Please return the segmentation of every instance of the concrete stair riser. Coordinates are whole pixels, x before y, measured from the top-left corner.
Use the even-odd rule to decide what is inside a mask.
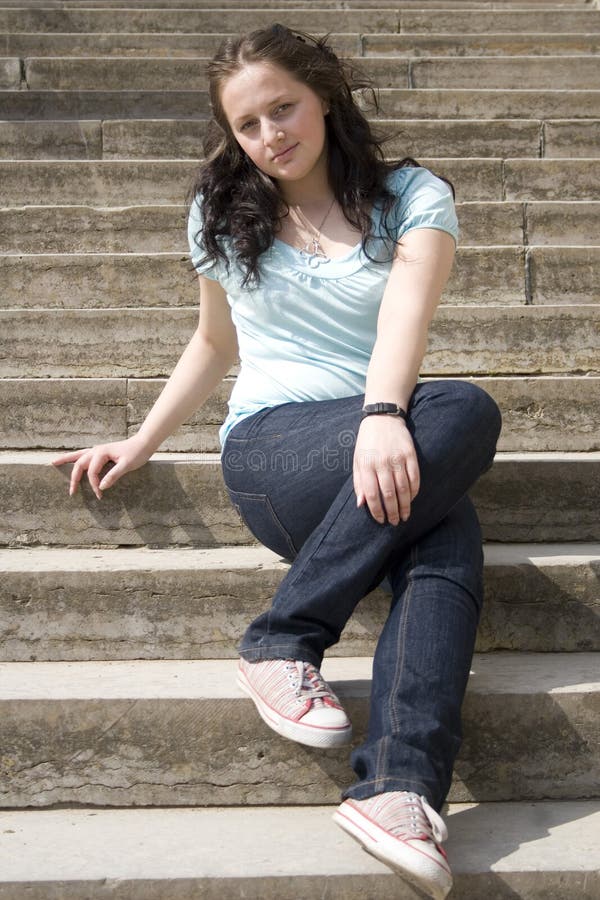
[[[124,189],[134,192],[136,204],[181,203],[191,185],[199,163],[191,160],[147,161],[41,161],[0,161],[0,177],[3,187],[3,201],[5,205],[48,204],[123,205]],[[420,158],[419,163],[450,180],[455,184],[458,202],[500,201],[504,200],[597,201],[597,159],[510,159],[505,161],[497,159]]]
[[[13,243],[13,255],[0,256],[3,307],[8,308],[93,308],[127,306],[189,306],[198,301],[198,288],[190,266],[187,249],[182,246],[180,253],[106,253],[104,249],[132,241],[140,247],[145,223],[132,211],[115,210],[116,219],[127,220],[127,228],[110,230],[115,220],[104,211],[73,210],[73,221],[65,223],[70,235],[69,254],[40,253],[40,244],[66,245],[57,220],[64,209],[45,207],[41,220],[52,219],[55,231],[45,230],[32,241],[33,254],[25,249],[17,254]],[[515,305],[527,302],[525,247],[469,247],[462,244],[441,302],[452,304]],[[596,301],[598,270],[594,265],[600,249],[551,247],[536,263],[544,302],[592,303]],[[164,245],[181,243],[182,227],[175,221],[182,213],[163,206],[143,209],[152,219],[153,226],[163,225]],[[25,220],[32,230],[32,211],[29,207],[0,217],[5,231],[11,231],[15,220]],[[90,227],[92,223],[101,225],[99,235]],[[467,230],[461,216],[463,236]],[[147,232],[150,243],[155,231]],[[531,299],[537,303],[535,292]]]
[[[229,9],[226,15],[219,8],[189,9],[0,9],[0,33],[149,32],[218,33],[243,31],[270,25],[275,22],[305,31],[308,19],[314,33],[342,32],[376,33],[387,32],[433,34],[550,32],[555,33],[595,33],[600,31],[600,11],[595,9],[569,9],[561,8],[485,10],[478,7],[476,15],[467,8],[462,10],[453,6],[444,10],[400,9],[396,4],[387,9],[352,9],[346,10],[305,7],[270,9]]]
[[[0,251],[4,253],[0,263],[7,271],[6,290],[11,291],[11,270],[18,264],[13,257],[20,254],[138,254],[171,253],[179,254],[182,269],[191,270],[186,230],[187,224],[187,207],[182,201],[179,205],[129,206],[125,207],[39,206],[9,207],[0,210]],[[510,253],[523,253],[513,245],[522,245],[531,225],[538,243],[548,243],[550,235],[544,232],[544,216],[551,217],[552,225],[565,222],[566,217],[574,219],[580,232],[593,223],[597,227],[600,216],[600,203],[587,205],[557,203],[538,212],[536,204],[501,202],[481,203],[456,203],[460,229],[459,242],[461,250],[480,245],[486,246],[489,256],[494,252],[501,252],[500,245],[512,245]],[[67,264],[95,267],[93,260],[72,260]],[[121,256],[115,256],[114,268],[124,266],[128,261]],[[104,305],[119,305],[125,301],[117,299],[112,302],[109,295]],[[28,277],[17,270],[12,276],[20,281]],[[145,303],[157,305],[157,298],[149,296]],[[46,306],[55,305],[51,292]],[[492,280],[486,290],[495,290]],[[51,259],[45,262],[49,274]],[[521,273],[515,281],[523,282]],[[559,245],[558,228],[554,228]],[[40,296],[32,303],[40,304]]]
[[[404,60],[397,57],[370,57],[358,60],[362,70],[376,80],[379,87],[386,88],[471,88],[476,83],[480,88],[519,89],[526,83],[530,89],[550,89],[558,80],[562,89],[600,89],[600,56],[587,56],[527,57],[523,56],[487,58],[477,57],[440,57]],[[69,57],[31,57],[24,60],[26,88],[33,90],[98,90],[117,90],[125,86],[131,90],[157,90],[180,89],[183,83],[189,90],[206,88],[206,57],[187,59],[100,57],[73,58]],[[11,83],[1,87],[19,87]]]
[[[41,807],[54,804],[127,805],[231,805],[336,803],[341,789],[355,781],[349,765],[349,750],[317,751],[278,737],[260,721],[250,699],[241,699],[235,684],[235,662],[223,661],[155,661],[64,663],[6,663],[1,665],[3,689],[0,699],[4,734],[0,802],[6,807]],[[596,798],[600,773],[598,755],[600,692],[595,654],[503,654],[476,656],[463,709],[464,741],[456,766],[449,802]],[[368,711],[370,659],[328,659],[323,672],[342,699],[355,728],[355,744],[364,736]]]
[[[69,206],[29,206],[0,208],[0,265],[2,272],[4,307],[65,307],[154,305],[188,305],[197,300],[197,290],[186,237],[187,206],[182,203],[119,207]],[[444,294],[444,300],[459,303],[518,304],[522,302],[548,302],[554,296],[557,303],[596,303],[598,286],[596,260],[599,249],[600,203],[588,202],[533,201],[525,202],[456,203],[460,229],[458,254]],[[551,267],[542,293],[525,294],[526,252],[528,260],[536,259],[538,270]],[[22,254],[27,254],[28,271],[22,266]],[[150,267],[145,277],[141,267]]]
[[[135,9],[26,9],[22,10],[0,9],[0,33],[66,33],[89,32],[109,33],[124,32],[199,33],[235,33],[267,27],[277,22],[302,31],[306,30],[308,19],[313,33],[343,32],[352,33],[399,31],[399,11],[392,6],[387,8],[357,9],[344,10],[309,7],[270,9],[231,9],[224,11],[218,7],[199,9],[157,9],[153,10]],[[568,12],[567,17],[557,9],[558,17],[554,31],[562,25],[569,31],[577,30],[577,24],[583,24],[581,14]],[[593,31],[600,30],[600,25],[595,27],[593,12],[589,23]],[[540,15],[534,10],[532,22]],[[543,15],[539,17],[540,24],[545,20]]]
[[[383,89],[379,92],[383,112],[389,117],[401,119],[557,119],[582,119],[597,118],[600,107],[600,90],[508,90],[430,89]],[[95,90],[50,91],[46,90],[0,90],[0,104],[5,120],[24,120],[140,118],[205,117],[209,112],[207,92],[202,90],[183,90],[157,91],[128,89],[111,91]]]
[[[138,120],[102,121],[86,120],[67,122],[5,122],[0,124],[0,157],[7,159],[119,159],[192,158],[200,157],[207,124],[205,120],[173,119]],[[443,146],[447,156],[465,157],[471,154],[481,157],[540,157],[544,124],[538,121],[516,120],[472,121],[382,120],[376,124],[392,137],[385,143],[389,156],[429,156]],[[595,138],[599,122],[579,124],[576,120],[563,125],[562,156],[592,157],[600,154]]]
[[[0,445],[1,449],[72,448],[112,440],[124,439],[136,431],[165,384],[164,379],[4,379],[0,380]],[[503,428],[499,444],[499,451],[568,452],[591,452],[600,450],[597,424],[600,414],[600,377],[555,377],[529,378],[482,378],[473,379],[492,395],[502,410]],[[233,376],[223,382],[206,404],[183,426],[161,446],[163,450],[181,452],[219,452],[218,430],[226,414],[226,405],[233,383]]]
[[[0,544],[11,547],[44,545],[90,547],[143,546],[159,547],[168,545],[209,547],[256,543],[238,517],[229,500],[222,479],[221,467],[216,455],[160,457],[118,483],[102,501],[97,501],[86,484],[74,498],[67,497],[69,466],[56,470],[48,464],[57,455],[39,452],[0,453],[0,495],[6,498],[0,533]],[[482,477],[472,492],[486,540],[507,542],[580,541],[600,541],[600,529],[597,512],[600,501],[600,454],[532,454],[497,455],[493,468]]]
[[[84,120],[69,122],[0,122],[0,158],[9,159],[171,159],[175,153],[178,158],[199,158],[206,129],[206,120],[175,119],[160,119],[151,120],[102,121]],[[442,145],[448,157],[465,157],[471,153],[481,158],[539,157],[590,158],[600,155],[600,121],[581,122],[569,120],[558,123],[522,120],[402,120],[381,120],[376,124],[392,137],[386,143],[387,154],[397,157],[407,155],[417,158],[434,154]]]
[[[196,326],[198,313],[195,308],[177,308],[62,310],[5,310],[0,316],[5,335],[0,370],[0,377],[150,377],[169,375]],[[422,375],[441,376],[468,375],[599,374],[600,306],[543,306],[501,307],[441,306],[430,330],[429,348],[422,367]]]
[[[0,850],[0,864],[6,875],[1,900],[106,900],[107,895],[118,900],[237,900],[311,900],[325,891],[328,900],[414,900],[415,892],[372,856],[359,852],[356,844],[331,822],[332,807],[260,808],[87,810],[83,809],[10,811],[0,814],[0,824],[6,837]],[[600,890],[598,847],[593,837],[600,823],[600,805],[596,800],[533,803],[452,804],[448,810],[449,838],[447,847],[454,874],[455,895],[463,900],[524,898],[528,900],[563,900],[567,897],[595,900]],[[235,847],[235,854],[223,854],[223,847]],[[81,853],[64,852],[75,844]],[[86,859],[86,872],[81,871],[81,856]]]
[[[578,34],[509,34],[476,35],[366,34],[329,34],[329,44],[338,52],[345,55],[366,56],[398,55],[404,57],[435,56],[526,56],[591,55],[600,53],[600,34],[582,32]],[[150,56],[189,57],[209,55],[214,53],[226,34],[97,33],[61,34],[26,33],[14,34],[0,34],[0,53],[5,56],[31,57],[48,56]]]
[[[0,551],[1,590],[0,607],[3,624],[1,662],[45,660],[206,659],[237,657],[237,646],[249,622],[267,608],[289,564],[263,548],[225,548],[221,550],[115,550],[47,550]],[[477,651],[501,650],[549,652],[600,651],[600,546],[486,545],[485,602],[477,640]],[[372,656],[389,607],[390,594],[379,588],[361,602],[345,629],[341,642],[329,651],[330,656]]]
[[[59,205],[70,204],[123,206],[123,199],[133,192],[136,204],[181,204],[192,184],[198,168],[198,161],[95,161],[0,161],[0,180],[3,185],[3,205],[21,206],[32,204]],[[456,184],[458,200],[480,201],[503,200],[502,161],[485,159],[419,159],[421,164],[450,179]],[[595,189],[590,174],[590,194]],[[563,200],[569,196],[563,185]]]

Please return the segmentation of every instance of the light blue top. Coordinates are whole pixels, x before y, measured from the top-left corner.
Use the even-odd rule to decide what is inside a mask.
[[[391,266],[390,244],[381,237],[370,243],[367,249],[376,262],[367,257],[359,244],[342,257],[326,261],[306,258],[296,249],[277,239],[260,258],[261,281],[258,287],[240,287],[242,273],[231,255],[229,273],[224,263],[200,266],[203,253],[193,239],[202,228],[198,205],[194,203],[190,212],[188,231],[192,261],[199,273],[219,281],[226,292],[237,334],[241,367],[229,403],[229,412],[219,432],[222,447],[231,428],[245,417],[263,408],[287,402],[341,398],[364,393],[367,370],[375,340],[379,308]],[[452,194],[448,185],[425,168],[405,167],[392,173],[387,184],[399,200],[390,218],[391,232],[396,239],[415,227],[445,230],[458,240],[459,230]],[[379,235],[380,211],[375,205],[372,215],[374,234]]]

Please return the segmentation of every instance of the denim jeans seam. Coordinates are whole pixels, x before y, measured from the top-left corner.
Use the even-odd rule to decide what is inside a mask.
[[[317,656],[310,651],[297,648],[291,645],[270,645],[266,647],[239,648],[239,654],[247,659],[252,658],[257,660],[280,659],[292,659],[311,663],[319,669],[322,662]]]

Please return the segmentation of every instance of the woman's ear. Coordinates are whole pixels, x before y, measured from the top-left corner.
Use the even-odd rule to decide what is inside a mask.
[[[327,115],[328,114],[330,110],[329,105],[326,100],[322,99],[321,98],[321,103],[323,114],[323,115]]]

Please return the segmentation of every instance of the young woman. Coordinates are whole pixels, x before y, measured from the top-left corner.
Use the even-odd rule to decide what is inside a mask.
[[[56,463],[74,462],[70,489],[73,494],[85,471],[97,498],[126,472],[144,464],[163,440],[209,396],[239,356],[241,367],[221,431],[223,476],[232,502],[258,541],[292,561],[269,610],[250,625],[240,645],[239,683],[268,725],[284,736],[317,747],[332,747],[351,740],[351,725],[339,701],[318,671],[325,651],[336,642],[359,600],[385,579],[392,592],[391,610],[375,650],[369,731],[351,758],[357,777],[333,818],[367,849],[433,897],[445,898],[453,880],[441,845],[447,833],[439,813],[450,786],[453,763],[460,744],[460,709],[467,681],[482,598],[482,559],[480,527],[466,492],[492,462],[500,426],[499,410],[485,393],[469,383],[454,381],[418,382],[429,326],[452,266],[458,229],[451,186],[410,159],[388,165],[359,105],[357,91],[367,85],[322,42],[277,25],[224,43],[209,66],[212,120],[190,210],[189,231],[192,260],[199,274],[201,301],[198,328],[141,430],[128,440],[62,455]]]

